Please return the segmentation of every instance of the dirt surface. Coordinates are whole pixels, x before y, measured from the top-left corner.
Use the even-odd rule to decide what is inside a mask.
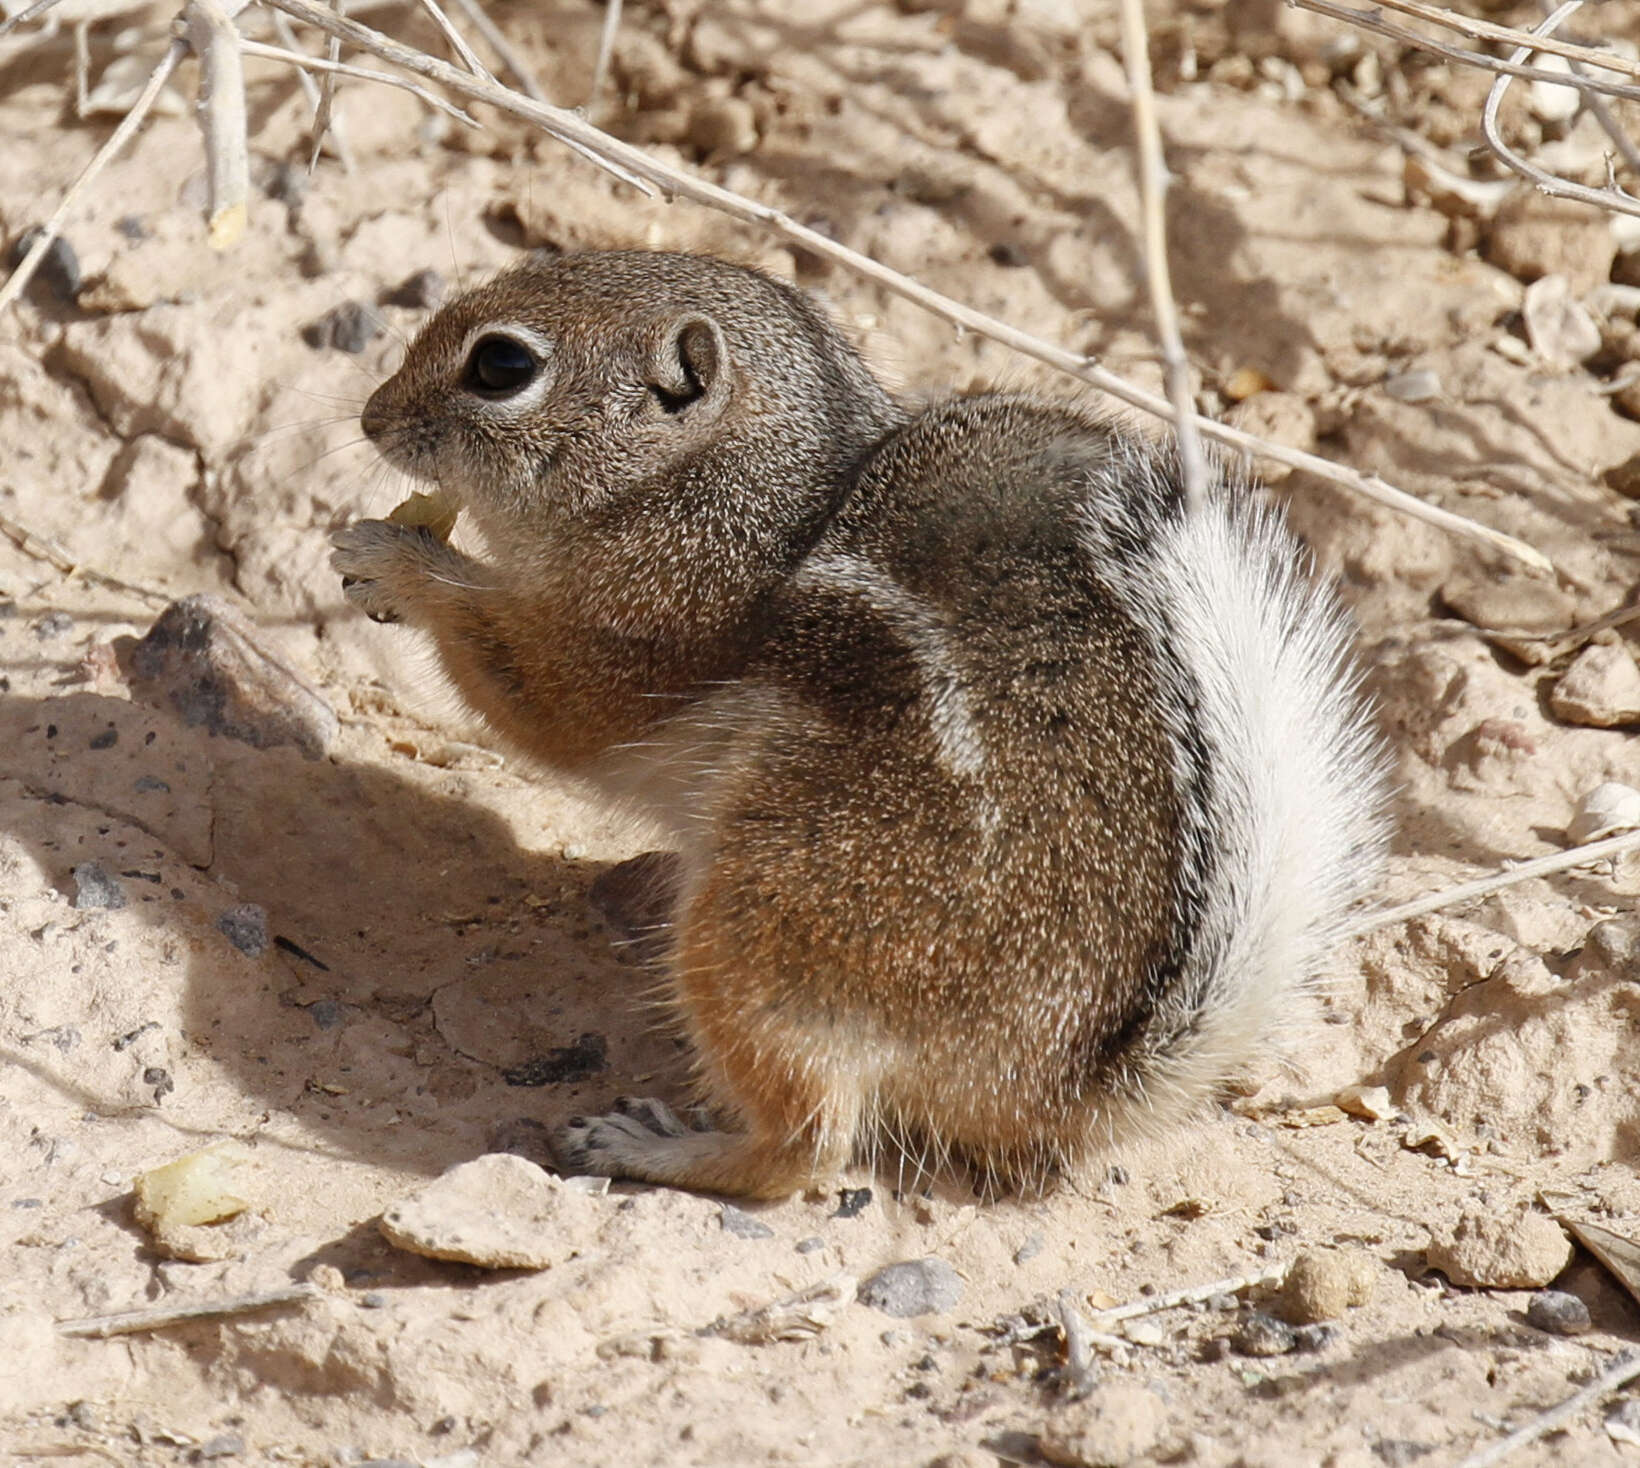
[[[859,1172],[838,1193],[734,1211],[714,1199],[621,1184],[594,1197],[545,1195],[570,1244],[545,1268],[490,1271],[390,1247],[377,1219],[451,1166],[499,1149],[542,1161],[544,1128],[633,1091],[685,1101],[685,1060],[642,1005],[648,977],[588,902],[597,874],[646,845],[563,787],[491,752],[405,632],[351,614],[326,563],[328,531],[399,500],[351,421],[428,309],[383,301],[418,270],[471,282],[532,246],[651,245],[729,252],[816,288],[895,382],[916,390],[1064,381],[719,216],[648,200],[510,125],[470,134],[381,89],[343,94],[355,169],[303,174],[305,104],[286,73],[252,61],[257,188],[245,243],[220,256],[205,245],[197,133],[184,108],[159,118],[103,179],[67,232],[86,282],[77,302],[40,285],[0,331],[0,661],[0,1456],[21,1463],[939,1463],[1450,1464],[1574,1392],[1640,1333],[1640,1307],[1584,1252],[1558,1280],[1593,1317],[1581,1336],[1528,1324],[1529,1288],[1457,1287],[1429,1264],[1457,1249],[1497,1281],[1516,1242],[1565,1252],[1543,1203],[1631,1238],[1640,1233],[1640,931],[1635,864],[1580,870],[1368,934],[1340,953],[1322,1024],[1285,1070],[1160,1148],[1126,1154],[1047,1200],[978,1203],[957,1179],[914,1190]],[[1495,636],[1498,628],[1559,633],[1625,604],[1640,572],[1634,306],[1589,292],[1640,273],[1607,219],[1514,198],[1490,218],[1443,211],[1408,181],[1404,148],[1339,99],[1348,86],[1462,170],[1483,86],[1272,4],[1157,12],[1177,289],[1205,405],[1259,431],[1323,451],[1521,537],[1554,559],[1559,582],[1535,581],[1443,534],[1296,475],[1271,487],[1349,598],[1397,764],[1399,826],[1386,903],[1564,847],[1582,796],[1605,781],[1640,787],[1631,625],[1568,643]],[[868,4],[629,5],[606,124],[993,314],[1153,382],[1114,14],[1041,0]],[[243,611],[255,645],[313,688],[339,719],[323,757],[210,733],[133,678],[129,649],[170,599],[204,591]],[[68,37],[0,44],[0,231],[8,243],[43,214],[110,127],[73,118]],[[1087,1320],[1112,1303],[1339,1254],[1350,1285],[1329,1307],[1253,1290],[1145,1319],[1124,1346],[1094,1349],[1091,1396],[1060,1389],[1062,1290]],[[161,1249],[132,1214],[136,1176],[227,1137],[247,1145],[242,1214]],[[900,1318],[855,1302],[793,1341],[714,1324],[826,1280],[932,1257],[932,1313]],[[582,101],[602,10],[508,3],[494,12],[556,98]],[[100,1340],[64,1337],[52,1322],[288,1286],[318,1286],[304,1303]],[[1634,1463],[1640,1411],[1617,1394],[1511,1463]],[[1528,283],[1547,271],[1589,301],[1602,346],[1574,368],[1522,327]],[[1587,125],[1539,120],[1518,92],[1505,116],[1517,144],[1601,172]],[[304,330],[354,301],[385,327],[356,354],[304,341]],[[146,14],[152,48],[165,14],[135,11],[92,32],[98,72]],[[1349,1084],[1388,1088],[1380,1120],[1327,1108]],[[1606,5],[1607,34],[1632,34],[1640,11]],[[374,19],[428,42],[399,9]]]

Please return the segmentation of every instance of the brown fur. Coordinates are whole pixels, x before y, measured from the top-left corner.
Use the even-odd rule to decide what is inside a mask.
[[[671,998],[693,1045],[704,1096],[733,1120],[727,1132],[689,1132],[657,1105],[571,1122],[561,1138],[566,1157],[584,1168],[731,1193],[778,1195],[834,1172],[870,1136],[969,1158],[994,1182],[1041,1182],[1143,1103],[1135,1056],[1173,1043],[1158,1008],[1192,956],[1200,891],[1214,859],[1197,810],[1212,769],[1189,763],[1190,691],[1088,555],[1079,526],[1087,481],[1131,449],[1091,416],[1030,398],[974,397],[908,417],[810,303],[781,284],[722,262],[669,255],[592,254],[524,266],[443,309],[365,410],[363,425],[391,462],[455,495],[488,542],[482,563],[385,521],[340,531],[336,561],[363,607],[426,628],[464,697],[514,746],[656,814],[673,829],[682,861],[670,956]],[[471,386],[475,341],[514,327],[540,358],[539,395],[492,401]]]

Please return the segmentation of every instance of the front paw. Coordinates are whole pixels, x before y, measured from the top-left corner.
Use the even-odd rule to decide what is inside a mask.
[[[361,520],[332,533],[331,566],[342,576],[342,587],[346,598],[378,623],[405,621],[421,599],[435,555],[442,548],[427,530],[382,520]]]

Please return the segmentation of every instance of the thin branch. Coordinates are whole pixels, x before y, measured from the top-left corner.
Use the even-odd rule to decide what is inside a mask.
[[[284,55],[279,54],[278,48],[264,47],[260,54],[251,49],[255,44],[241,39],[241,51],[246,55],[261,54],[262,59],[282,59],[297,67],[297,79],[309,103],[314,118],[313,131],[314,145],[309,164],[309,172],[316,166],[322,141],[327,131],[333,140],[336,154],[345,172],[353,172],[353,161],[340,118],[331,115],[334,74],[327,75],[324,86],[314,81],[309,68],[303,64],[306,59],[287,16],[274,10],[270,14],[275,33],[284,49]],[[374,73],[384,80],[397,81],[383,73]],[[338,43],[326,41],[332,48]]]
[[[1472,38],[1525,47],[1530,51],[1556,55],[1573,62],[1582,61],[1640,79],[1640,60],[1624,56],[1615,51],[1549,37],[1538,37],[1514,28],[1464,15],[1456,11],[1422,3],[1418,0],[1377,0],[1376,9],[1395,11],[1422,19]]]
[[[456,0],[456,5],[517,80],[523,92],[534,100],[547,101],[547,95],[536,76],[499,28],[476,0]]]
[[[58,4],[60,0],[35,0],[35,2],[20,12],[0,22],[0,39],[4,37],[13,30],[41,16]]]
[[[246,57],[281,62],[298,68],[304,73],[310,71],[388,85],[409,92],[427,105],[470,127],[479,128],[478,120],[437,94],[408,79],[383,71],[334,62],[293,49],[285,49],[243,39],[239,46]],[[331,129],[334,136],[334,122]]]
[[[1288,1266],[1284,1264],[1255,1274],[1238,1276],[1158,1294],[1096,1312],[1093,1318],[1094,1326],[1103,1326],[1208,1300],[1219,1294],[1236,1295],[1245,1290],[1268,1284],[1275,1284],[1284,1279]]]
[[[1501,1440],[1464,1458],[1455,1468],[1492,1468],[1516,1451],[1563,1427],[1586,1409],[1640,1376],[1640,1350],[1619,1353],[1603,1373],[1581,1390]]]
[[[197,110],[204,137],[209,201],[208,236],[212,249],[228,249],[242,237],[248,220],[249,165],[244,86],[239,31],[233,20],[247,0],[190,0],[182,13],[188,39],[201,67],[201,84]]]
[[[57,208],[41,230],[32,247],[0,289],[0,314],[18,297],[36,271],[80,196],[95,180],[110,161],[125,147],[141,126],[161,90],[189,48],[186,40],[176,37],[170,43],[135,102],[120,123],[64,195]]]
[[[1121,0],[1122,49],[1131,94],[1147,281],[1169,397],[1172,403],[1186,503],[1190,513],[1200,513],[1207,492],[1207,470],[1193,409],[1188,362],[1180,333],[1177,307],[1172,288],[1167,253],[1164,201],[1169,179],[1156,114],[1142,0]]]
[[[1582,91],[1592,91],[1629,100],[1640,100],[1640,86],[1607,81],[1594,77],[1574,78],[1565,73],[1529,66],[1514,58],[1504,59],[1450,45],[1418,32],[1383,20],[1378,9],[1360,10],[1328,0],[1291,0],[1294,5],[1463,64]],[[1583,57],[1593,62],[1605,53],[1587,52]]]
[[[1345,932],[1345,937],[1354,937],[1431,912],[1459,904],[1521,882],[1622,854],[1640,847],[1640,831],[1629,831],[1528,861],[1489,876],[1453,886],[1391,908],[1368,913]]]
[[[418,4],[431,18],[469,72],[493,84],[496,80],[483,65],[457,29],[450,21],[435,0],[417,0]]]
[[[590,114],[595,112],[605,84],[622,15],[622,0],[605,0],[606,8],[604,20],[600,32],[599,43],[585,109]]]
[[[319,1288],[309,1282],[206,1302],[138,1309],[98,1316],[58,1322],[56,1328],[60,1334],[73,1337],[102,1338],[154,1329],[193,1320],[242,1314],[278,1306],[305,1302],[320,1295]]]
[[[1545,194],[1571,199],[1604,209],[1640,217],[1640,199],[1615,186],[1597,190],[1551,175],[1512,150],[1503,141],[1497,124],[1499,109],[1513,77],[1501,74],[1490,88],[1482,113],[1482,132],[1489,149],[1510,169],[1530,181]],[[1582,6],[1583,0],[1566,0],[1536,28],[1547,34]],[[1529,54],[1529,46],[1517,48],[1512,59],[1518,60]]]
[[[431,80],[468,99],[485,102],[537,126],[611,171],[671,197],[685,198],[776,233],[947,320],[1065,372],[1145,412],[1172,422],[1175,411],[1166,399],[1136,387],[1099,366],[1094,358],[1065,350],[935,292],[919,282],[792,220],[789,216],[666,163],[597,129],[578,114],[530,99],[479,79],[305,0],[267,0],[270,5],[357,48]],[[1457,535],[1484,542],[1537,570],[1553,574],[1552,563],[1537,550],[1502,532],[1424,502],[1378,479],[1309,453],[1275,444],[1207,418],[1194,418],[1197,431],[1244,454],[1271,459],[1325,479]]]

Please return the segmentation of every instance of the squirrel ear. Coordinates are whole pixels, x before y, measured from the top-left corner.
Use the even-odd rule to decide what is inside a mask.
[[[669,319],[660,329],[648,365],[648,385],[653,396],[665,412],[676,415],[696,412],[702,408],[719,409],[727,400],[730,382],[728,346],[720,327],[709,316],[690,314]]]

